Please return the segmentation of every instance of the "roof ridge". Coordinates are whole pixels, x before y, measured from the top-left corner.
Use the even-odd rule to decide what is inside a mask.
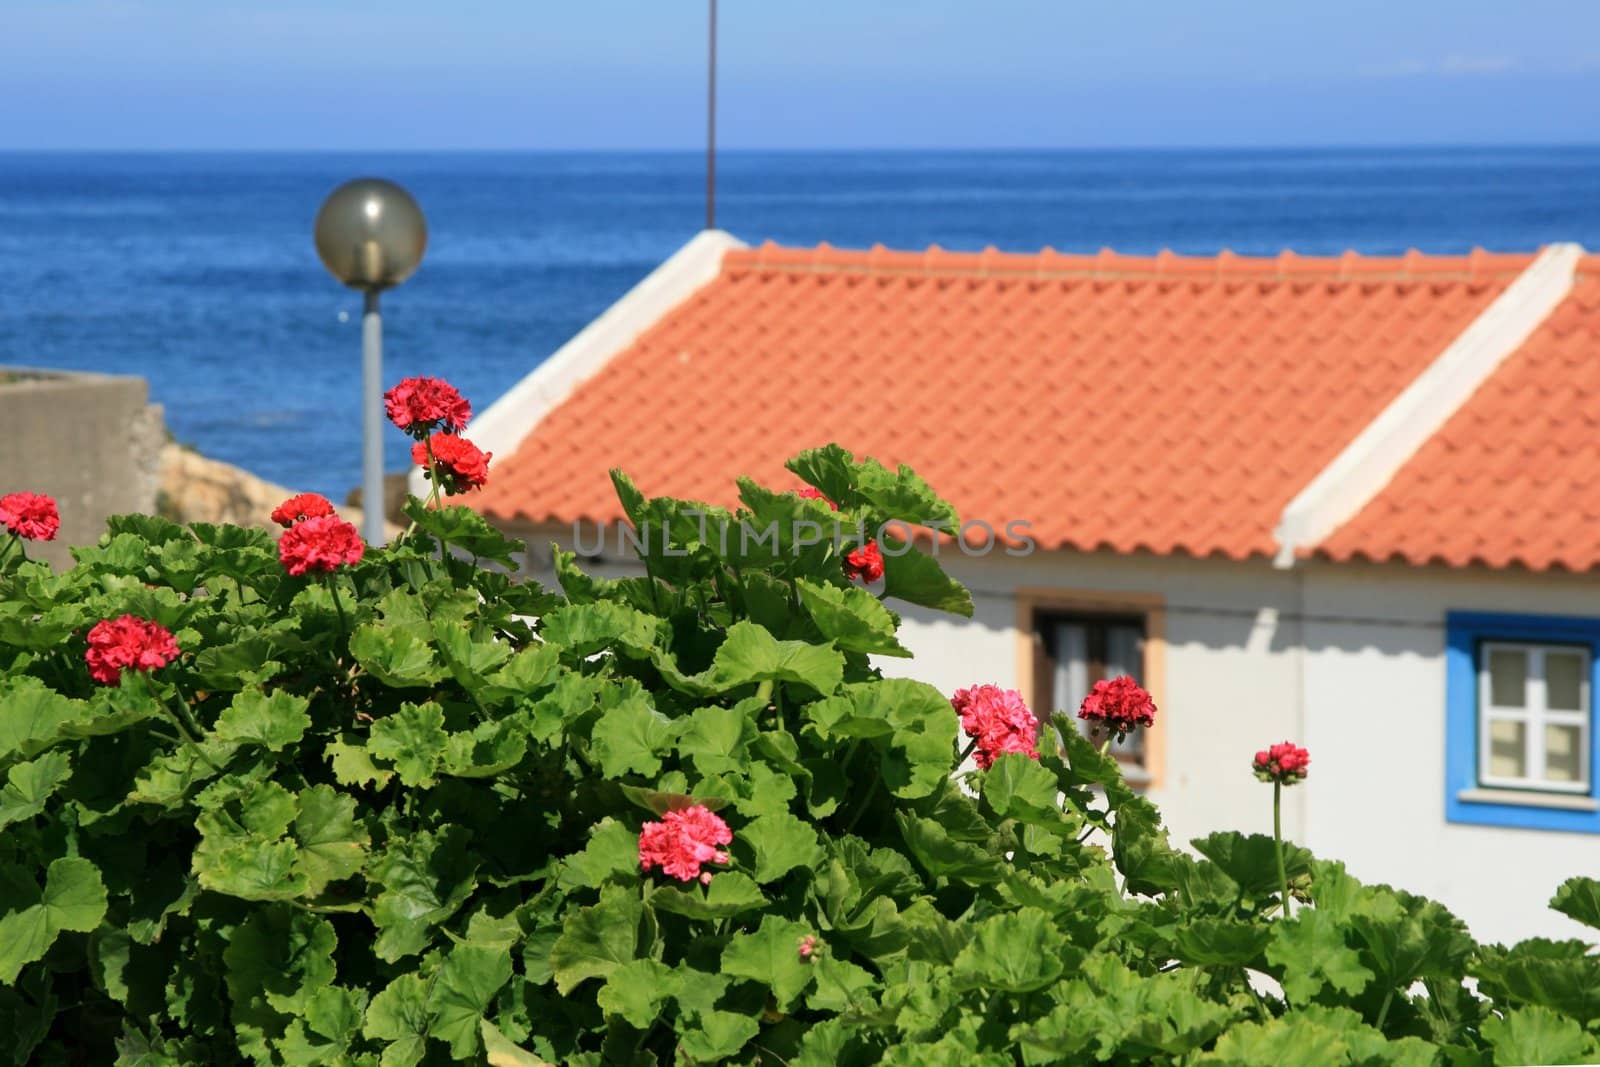
[[[1475,281],[1519,275],[1535,260],[1537,253],[1494,253],[1478,247],[1466,254],[1429,255],[1412,248],[1400,256],[1368,256],[1349,250],[1338,256],[1305,256],[1288,249],[1271,256],[1245,256],[1224,248],[1215,256],[1183,256],[1166,248],[1150,256],[1126,255],[1105,247],[1093,254],[1060,252],[1047,245],[1037,253],[1005,253],[991,245],[978,252],[954,252],[931,243],[925,250],[892,250],[879,243],[868,249],[839,249],[825,241],[811,247],[785,246],[769,240],[759,246],[730,251],[724,258],[724,271],[745,269],[804,274],[848,273],[893,276],[918,275],[1047,279],[1142,280],[1150,278],[1195,281],[1334,281],[1338,282]]]
[[[1507,358],[1520,348],[1572,290],[1577,265],[1585,254],[1581,245],[1551,244],[1400,393],[1317,474],[1284,509],[1274,534],[1280,545],[1275,564],[1285,568],[1293,566],[1300,550],[1320,544],[1371,501]]]

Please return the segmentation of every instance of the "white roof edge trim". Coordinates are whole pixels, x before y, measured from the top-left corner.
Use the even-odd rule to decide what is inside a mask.
[[[748,246],[724,230],[701,231],[573,337],[471,420],[466,432],[475,445],[499,458],[509,457],[550,411],[567,399],[580,384],[596,374],[647,329],[719,274],[725,252]],[[425,497],[428,486],[420,470],[413,470],[408,481],[412,493]]]
[[[1286,506],[1274,533],[1279,545],[1275,567],[1292,568],[1299,550],[1320,543],[1369,503],[1496,369],[1522,345],[1572,289],[1578,261],[1585,251],[1579,244],[1564,243],[1547,246],[1489,306]]]

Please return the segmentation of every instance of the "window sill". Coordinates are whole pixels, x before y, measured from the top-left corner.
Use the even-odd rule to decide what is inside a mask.
[[[1588,812],[1600,812],[1600,801],[1590,796],[1573,794],[1545,793],[1523,790],[1484,788],[1469,788],[1456,793],[1456,800],[1471,804],[1489,804]]]

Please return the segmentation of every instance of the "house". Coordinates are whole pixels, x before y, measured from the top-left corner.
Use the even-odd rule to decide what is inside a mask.
[[[1252,753],[1287,737],[1312,751],[1310,779],[1287,794],[1285,833],[1362,877],[1439,898],[1490,941],[1576,931],[1545,905],[1565,877],[1600,870],[1600,815],[1593,702],[1600,634],[1600,259],[1568,244],[1525,255],[1208,257],[864,251],[746,246],[723,232],[699,235],[490,408],[473,425],[474,440],[495,453],[494,478],[473,504],[510,532],[538,544],[623,518],[605,471],[619,465],[647,492],[732,504],[734,475],[797,488],[782,459],[825,441],[919,471],[973,526],[940,547],[945,564],[976,599],[971,621],[908,609],[903,640],[918,658],[882,664],[951,691],[981,681],[1022,689],[1034,709],[1074,709],[1094,679],[1127,671],[1141,678],[1162,708],[1158,726],[1119,753],[1183,841],[1224,827],[1270,832],[1270,792],[1249,774]]]

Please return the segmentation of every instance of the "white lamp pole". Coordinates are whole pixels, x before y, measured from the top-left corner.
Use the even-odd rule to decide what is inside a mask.
[[[387,180],[367,178],[348,182],[335,189],[322,204],[315,221],[314,238],[319,257],[326,268],[341,283],[364,292],[362,384],[363,483],[364,537],[369,544],[380,545],[384,540],[382,333],[379,293],[406,280],[419,265],[427,244],[426,222],[416,202],[403,188]]]

